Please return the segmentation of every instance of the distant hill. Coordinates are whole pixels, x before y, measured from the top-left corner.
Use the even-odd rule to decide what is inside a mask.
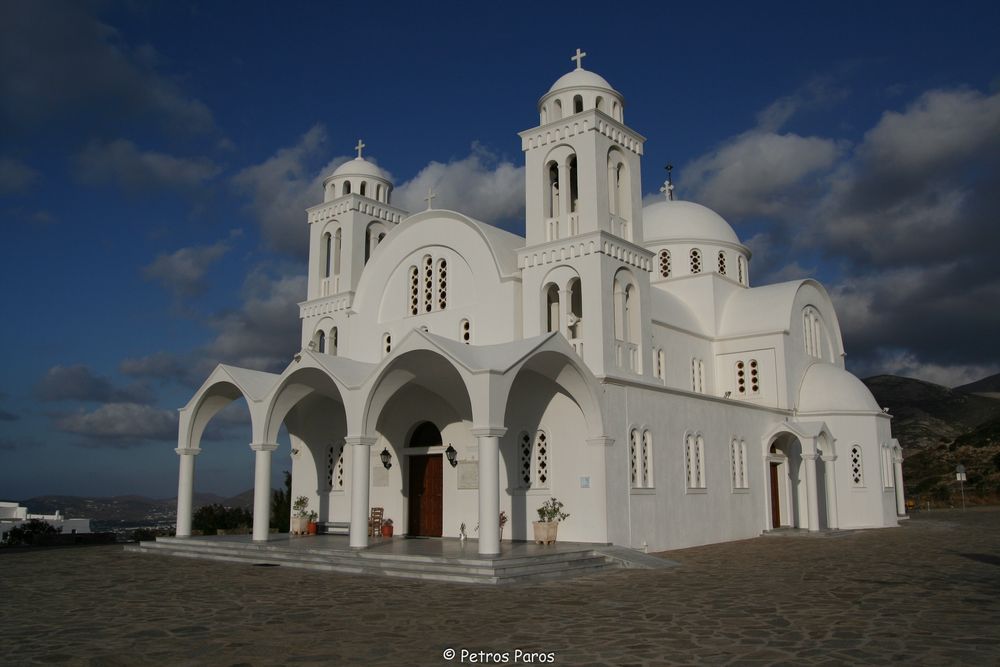
[[[134,495],[128,495],[108,497],[87,497],[56,495],[45,495],[18,501],[31,513],[50,514],[58,510],[70,518],[86,518],[96,520],[143,521],[174,516],[176,511],[176,498],[156,499]],[[253,489],[230,498],[207,493],[195,493],[193,499],[195,508],[211,504],[219,504],[229,507],[252,507],[253,499]]]
[[[864,380],[880,405],[888,407],[893,419],[892,425],[893,433],[904,449],[904,477],[908,495],[946,502],[959,490],[955,481],[954,467],[960,463],[966,466],[968,479],[966,486],[967,494],[992,499],[1000,495],[1000,399],[979,393],[978,388],[990,388],[1000,375],[954,389],[919,380],[882,374]],[[970,387],[978,390],[974,393],[966,391]]]
[[[996,374],[971,383],[954,388],[958,391],[975,394],[983,394],[995,398],[1000,398],[1000,374]]]

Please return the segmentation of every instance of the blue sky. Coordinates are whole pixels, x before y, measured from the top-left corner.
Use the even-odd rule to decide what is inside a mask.
[[[523,164],[517,132],[537,124],[536,102],[581,48],[589,54],[583,65],[606,77],[626,97],[626,123],[647,137],[642,189],[654,196],[671,161],[680,197],[709,205],[724,215],[754,252],[751,275],[755,284],[810,275],[825,281],[839,308],[850,368],[862,376],[887,371],[954,385],[1000,371],[992,341],[1000,337],[1000,286],[994,252],[1000,237],[1000,14],[994,3],[691,3],[605,4],[429,3],[0,2],[0,274],[7,322],[0,330],[0,497],[58,494],[173,496],[176,482],[176,411],[218,361],[279,370],[297,347],[297,301],[304,299],[305,207],[320,202],[319,181],[364,139],[368,154],[395,177],[394,203],[416,209],[429,184],[441,193],[436,203],[523,233]],[[197,490],[231,495],[253,486],[248,427],[235,410],[222,415],[197,464]],[[288,465],[284,450],[276,459],[275,474]]]

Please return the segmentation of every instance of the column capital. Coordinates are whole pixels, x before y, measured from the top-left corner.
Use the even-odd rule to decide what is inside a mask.
[[[801,456],[803,460],[808,461],[815,461],[818,457],[818,455],[814,453],[802,453]]]
[[[502,426],[475,426],[470,430],[473,436],[477,437],[503,437],[507,431],[507,428]]]
[[[252,443],[248,446],[256,452],[270,452],[275,451],[279,446],[275,443]]]
[[[199,448],[193,448],[187,447],[185,448],[175,448],[175,452],[179,455],[184,456],[195,456],[203,451]]]
[[[611,447],[614,443],[615,439],[609,436],[600,436],[595,438],[588,438],[586,441],[588,445],[595,446]]]
[[[829,455],[822,455],[821,458],[824,462],[833,462],[837,461],[838,457],[837,455],[833,454]]]
[[[349,435],[345,437],[345,444],[351,446],[373,446],[378,440],[377,436],[361,435]]]

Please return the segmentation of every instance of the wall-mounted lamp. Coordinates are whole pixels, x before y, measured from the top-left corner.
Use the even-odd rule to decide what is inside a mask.
[[[383,465],[387,470],[391,469],[392,465],[391,459],[392,459],[391,455],[387,448],[384,448],[380,455],[380,458]]]
[[[457,451],[450,443],[445,451],[446,457],[448,461],[452,467],[457,467]]]
[[[724,398],[728,399],[731,397],[732,393],[731,391],[726,391],[724,395]]]

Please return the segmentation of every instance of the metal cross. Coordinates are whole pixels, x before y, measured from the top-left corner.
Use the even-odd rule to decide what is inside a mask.
[[[432,206],[432,200],[438,196],[433,192],[432,186],[428,190],[428,195],[423,199],[428,202],[427,210],[431,210]]]
[[[362,149],[367,146],[359,139],[357,144],[355,148],[356,148],[357,152],[357,156],[359,159],[362,158]]]
[[[673,168],[673,164],[669,164],[665,166],[667,173],[667,179],[659,191],[667,196],[668,200],[673,201],[674,197],[674,186],[672,182],[672,177],[671,173]]]
[[[580,50],[582,49],[577,48],[575,56],[571,57],[571,60],[576,62],[576,70],[582,69],[582,58],[588,55]]]

